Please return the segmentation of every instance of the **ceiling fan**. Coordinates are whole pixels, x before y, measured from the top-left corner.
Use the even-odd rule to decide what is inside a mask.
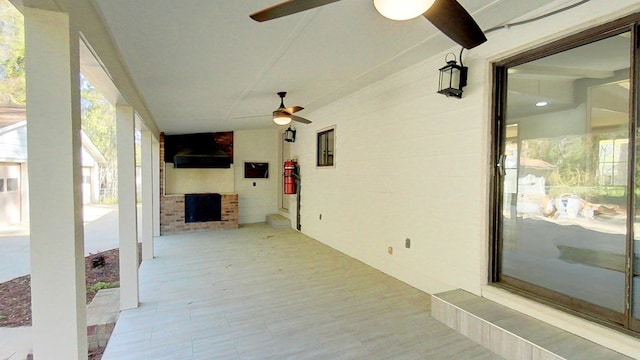
[[[292,120],[295,121],[306,124],[310,124],[312,122],[309,120],[293,114],[304,109],[304,108],[299,106],[289,107],[285,107],[284,102],[284,98],[287,93],[283,91],[277,93],[281,101],[280,105],[277,109],[273,111],[273,120],[276,124],[281,125],[285,125],[289,124]]]
[[[487,40],[483,32],[469,13],[455,0],[408,0],[403,1],[393,0],[374,0],[374,6],[383,16],[398,20],[405,20],[422,15],[447,36],[466,49],[470,49],[483,43]],[[262,22],[297,13],[332,3],[340,0],[288,0],[249,15],[254,20]],[[410,7],[413,13],[407,16],[394,16],[404,10]]]

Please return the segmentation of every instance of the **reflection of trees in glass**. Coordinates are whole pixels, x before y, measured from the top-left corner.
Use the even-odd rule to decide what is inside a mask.
[[[599,185],[617,185],[626,186],[627,182],[628,144],[628,138],[619,138],[615,139],[599,140]]]
[[[621,181],[616,181],[614,185],[621,186],[601,186],[602,178],[601,170],[604,170],[601,145],[613,139],[625,138],[626,134],[622,133],[602,133],[598,134],[567,136],[526,140],[522,141],[522,156],[534,159],[539,159],[554,165],[545,177],[553,195],[569,192],[582,196],[592,195],[596,194],[620,196],[625,194],[626,184],[617,184]],[[607,158],[608,164],[613,169],[614,162],[618,167],[615,172],[607,175],[612,176],[617,176],[618,180],[626,178],[626,153],[618,147],[613,158]]]
[[[26,101],[25,70],[25,60],[24,56],[25,52],[24,41],[24,22],[22,14],[7,0],[0,0],[0,105],[18,106],[25,105]]]

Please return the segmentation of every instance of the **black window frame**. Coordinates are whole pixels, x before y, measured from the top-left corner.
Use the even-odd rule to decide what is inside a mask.
[[[335,126],[323,129],[317,132],[316,163],[316,167],[335,167],[335,154],[336,130]]]

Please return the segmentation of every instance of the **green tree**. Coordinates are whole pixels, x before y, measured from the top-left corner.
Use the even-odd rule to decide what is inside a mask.
[[[7,0],[0,0],[0,105],[7,106],[24,106],[26,102],[25,59],[24,32],[24,20],[22,14]]]
[[[0,106],[26,106],[25,58],[24,19],[21,13],[7,0],[0,0]],[[101,199],[111,201],[116,199],[117,171],[115,112],[113,107],[96,89],[87,79],[81,76],[81,104],[82,128],[108,162],[102,166],[100,173],[100,183],[101,189],[106,189],[107,197]]]
[[[116,200],[117,174],[116,129],[114,108],[97,90],[85,77],[81,76],[81,104],[82,128],[97,148],[103,155],[108,162],[101,167],[100,176],[100,186],[105,195],[101,200],[109,202]]]

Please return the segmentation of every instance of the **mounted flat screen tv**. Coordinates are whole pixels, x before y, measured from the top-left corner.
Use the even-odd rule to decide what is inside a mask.
[[[269,164],[266,162],[244,162],[244,178],[269,178]]]
[[[173,163],[175,168],[229,168],[233,161],[233,132],[226,132],[222,133],[201,133],[177,135],[165,135],[165,163]]]

